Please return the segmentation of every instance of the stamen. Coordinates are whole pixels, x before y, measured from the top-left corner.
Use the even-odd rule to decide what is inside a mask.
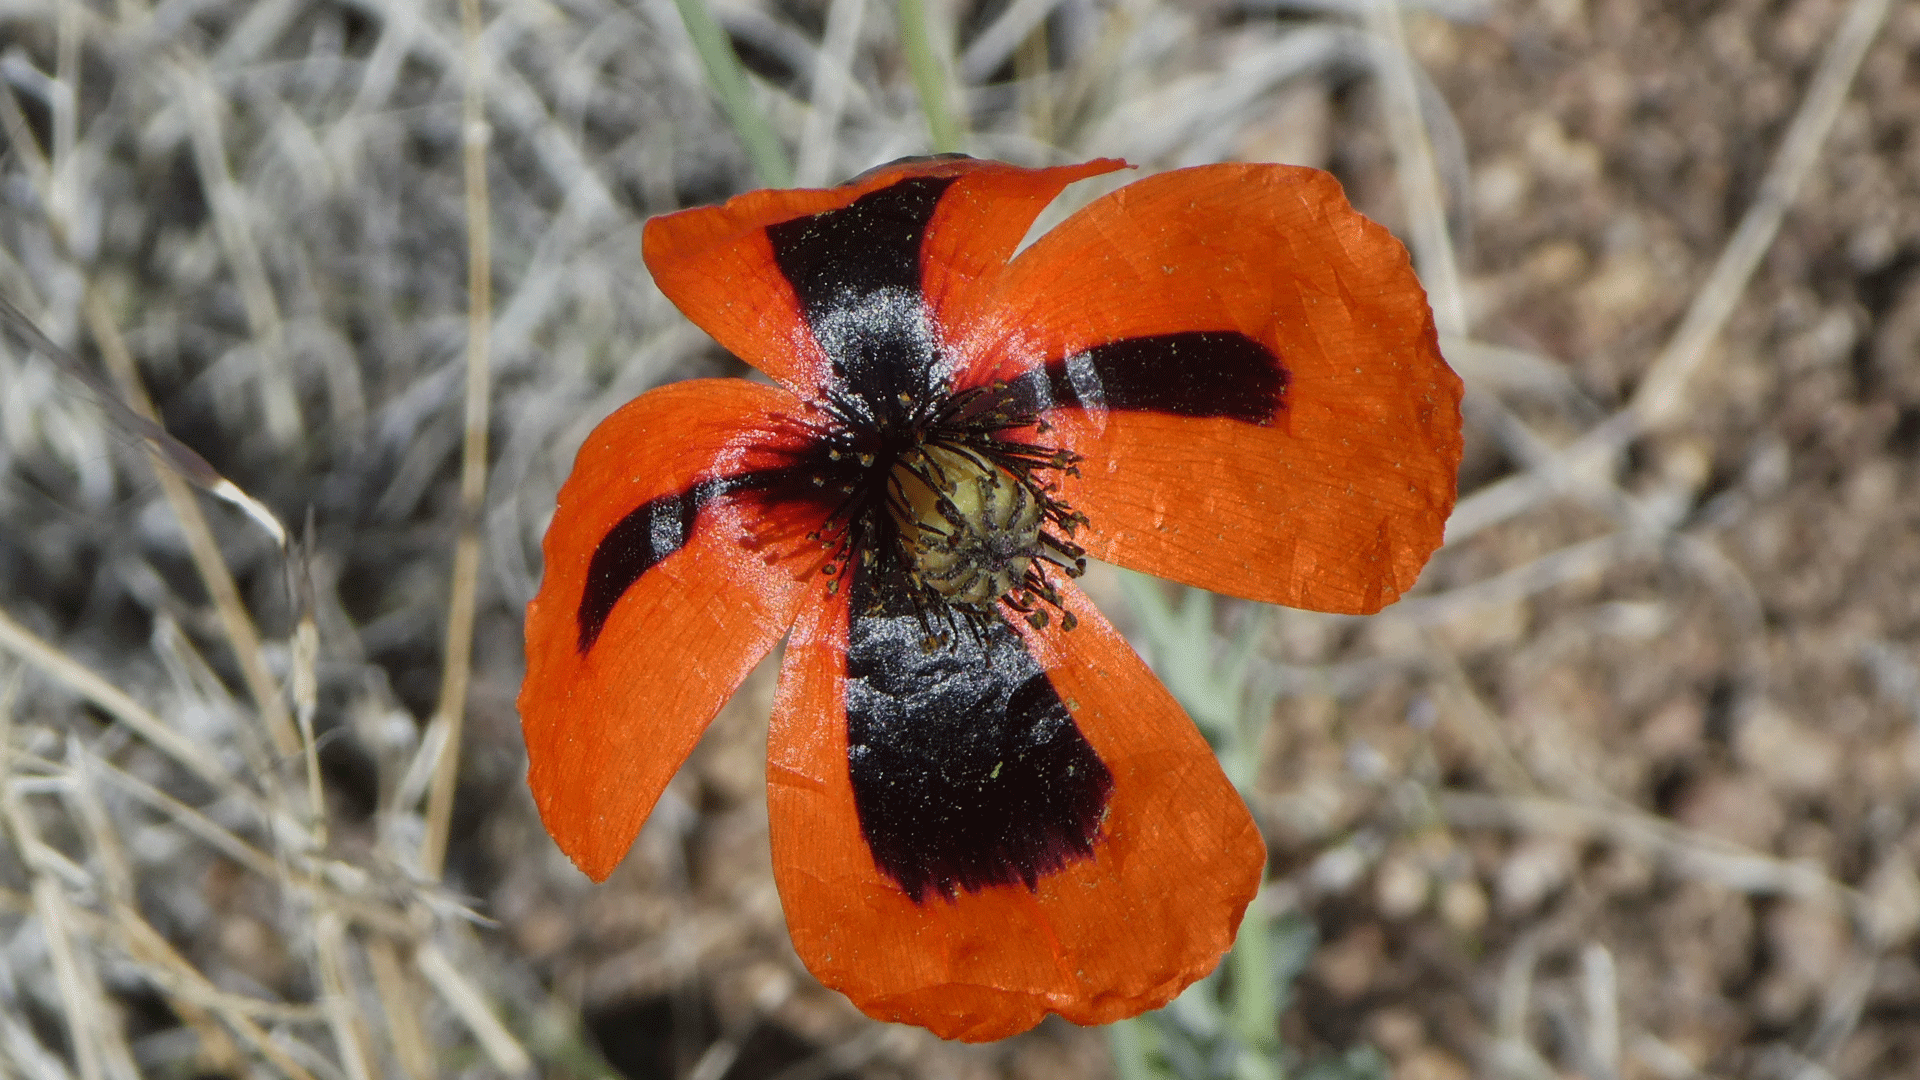
[[[998,382],[952,395],[935,386],[923,394],[896,393],[899,412],[877,418],[874,402],[830,393],[819,409],[841,422],[816,436],[825,462],[808,480],[839,493],[818,535],[829,554],[821,569],[834,593],[858,555],[861,572],[889,578],[917,614],[929,648],[946,646],[961,629],[979,638],[1006,612],[1021,614],[1036,630],[1074,624],[1049,576],[1055,570],[1073,579],[1085,573],[1085,550],[1073,540],[1087,518],[1060,501],[1056,472],[1075,474],[1082,457],[1070,451],[1005,435],[1026,430],[1037,436],[1051,429],[1038,419],[1029,391]]]

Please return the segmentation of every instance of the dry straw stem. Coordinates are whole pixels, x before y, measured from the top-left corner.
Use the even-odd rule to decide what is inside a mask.
[[[223,247],[237,283],[253,341],[249,346],[262,352],[253,367],[258,374],[265,430],[276,445],[290,448],[303,437],[300,409],[288,376],[283,320],[250,222],[257,217],[231,174],[221,123],[221,103],[207,71],[189,61],[176,66],[170,75],[187,115],[195,165]]]
[[[364,942],[366,956],[396,1059],[408,1080],[431,1080],[436,1074],[433,1048],[420,1024],[415,1005],[414,981],[394,942],[385,936],[373,935]]]
[[[0,296],[0,321],[72,380],[84,387],[112,427],[146,444],[147,448],[190,483],[240,509],[272,537],[279,548],[286,548],[286,532],[278,520],[264,505],[217,472],[203,457],[151,420],[132,411],[106,383],[94,376],[84,363],[48,338],[35,321],[4,296]]]
[[[11,702],[0,713],[0,809],[6,820],[7,830],[29,873],[33,910],[46,943],[56,983],[64,1006],[64,1021],[80,1080],[105,1080],[102,1060],[100,1023],[111,1014],[81,975],[82,960],[74,945],[69,904],[51,866],[56,857],[40,839],[17,788],[13,772]]]
[[[481,992],[457,968],[436,943],[428,940],[417,947],[414,961],[420,972],[472,1033],[494,1066],[510,1076],[525,1076],[533,1071],[533,1063],[531,1057],[494,1014]]]
[[[1580,951],[1582,1001],[1585,1007],[1587,1026],[1586,1054],[1590,1070],[1590,1080],[1618,1080],[1621,1074],[1622,1041],[1620,1027],[1617,971],[1612,953],[1602,944],[1591,942]]]
[[[964,50],[958,61],[958,73],[963,84],[974,85],[982,83],[1011,58],[1016,50],[1047,18],[1062,0],[1013,0]]]
[[[225,789],[234,782],[223,767],[203,748],[181,735],[139,702],[0,611],[0,646],[63,685],[123,723],[215,789]]]
[[[1492,434],[1509,456],[1553,493],[1579,495],[1615,519],[1621,531],[1554,551],[1482,581],[1437,596],[1412,599],[1395,608],[1395,616],[1428,626],[1452,622],[1600,573],[1624,558],[1654,553],[1653,538],[1669,532],[1678,519],[1622,492],[1608,475],[1590,467],[1580,472],[1574,459],[1555,450],[1476,380],[1471,380],[1465,405],[1468,420]],[[1461,353],[1493,363],[1481,365],[1497,371],[1513,361],[1509,349],[1491,353],[1470,340],[1466,305],[1445,208],[1445,200],[1395,0],[1368,0],[1367,11],[1377,72],[1383,84],[1384,120],[1394,149],[1400,190],[1409,216],[1413,251],[1434,307],[1436,322],[1449,354]],[[1684,325],[1655,371],[1691,338]],[[1791,134],[1782,157],[1798,161],[1802,153]],[[1682,348],[1696,362],[1705,351],[1704,340]],[[1813,110],[1822,117],[1821,134],[1832,121],[1831,111],[1822,106]],[[1449,527],[1450,542],[1467,536],[1456,519]],[[1725,292],[1718,270],[1706,290]],[[1810,105],[1824,92],[1818,84],[1809,95]],[[1852,67],[1857,67],[1860,55],[1850,52]],[[1776,212],[1768,239],[1779,226]],[[1759,206],[1769,204],[1764,187]],[[1724,310],[1713,327],[1724,324]]]
[[[255,1015],[264,1015],[276,1020],[312,1020],[311,1009],[289,1010],[277,1014],[260,1010],[268,1003],[258,1003],[224,994],[145,921],[129,912],[120,912],[114,927],[122,933],[129,955],[142,964],[147,975],[174,996],[175,1005],[190,1004],[207,1010],[289,1080],[315,1080],[314,1075],[256,1021]]]
[[[224,991],[213,985],[155,929],[131,908],[117,907],[107,917],[77,910],[78,922],[95,941],[115,940],[122,951],[142,969],[143,974],[163,990],[176,1007],[187,1006],[212,1014],[247,1037],[242,1028],[261,1021],[277,1024],[307,1024],[323,1019],[318,1006],[275,1002]]]
[[[432,725],[445,734],[428,794],[425,831],[420,852],[420,872],[430,880],[441,876],[451,822],[470,677],[481,543],[479,529],[485,505],[490,403],[490,350],[492,327],[491,225],[486,163],[489,135],[486,119],[486,72],[480,48],[481,22],[478,0],[461,0],[465,52],[462,139],[467,215],[468,261],[468,325],[463,453],[460,486],[460,524],[452,572],[442,684]]]
[[[289,713],[263,657],[260,635],[239,597],[238,589],[189,485],[173,469],[167,457],[149,444],[148,454],[156,476],[186,538],[190,553],[213,602],[249,691],[280,757],[290,759],[299,751],[299,740]],[[125,403],[136,415],[158,428],[160,419],[141,381],[136,364],[103,298],[83,277],[85,320]],[[42,158],[10,91],[0,90],[0,122],[16,152],[28,162],[44,204],[51,211],[58,208],[51,167]],[[49,221],[55,236],[64,239],[68,232],[62,220]]]
[[[336,912],[322,909],[315,914],[313,926],[323,1005],[338,1058],[349,1080],[372,1080],[376,1074],[368,1059],[366,1049],[368,1025],[359,1008],[356,990],[346,965],[347,944],[344,923]]]
[[[249,692],[279,758],[289,762],[301,752],[301,742],[279,686],[266,663],[259,632],[241,600],[239,590],[190,486],[158,456],[148,451],[155,475],[187,540],[190,554],[210,595]],[[125,398],[137,413],[158,424],[158,414],[140,379],[134,359],[99,293],[88,287],[85,310],[89,328]]]
[[[100,864],[108,869],[108,913],[104,918],[67,906],[63,895],[36,888],[34,903],[37,914],[53,910],[60,927],[78,925],[93,942],[113,940],[171,997],[214,1014],[260,1052],[298,1077],[307,1072],[275,1049],[254,1021],[312,1021],[317,1010],[231,994],[215,988],[138,914],[132,903],[132,873],[116,853],[117,845],[88,780],[99,777],[168,815],[191,833],[248,868],[316,900],[315,938],[324,994],[322,1012],[333,1026],[342,1058],[352,1073],[356,1059],[364,1062],[365,1019],[358,1012],[347,976],[345,936],[338,931],[346,914],[393,932],[407,925],[368,907],[365,902],[330,892],[313,879],[290,878],[277,863],[204,817],[115,767],[75,749],[75,768],[59,773],[70,800],[82,807]],[[14,815],[15,835],[29,862],[46,867],[71,866],[20,826],[27,819]],[[58,871],[59,876],[86,881],[86,872],[73,868]],[[111,1050],[119,1029],[97,1031]],[[96,1006],[87,1015],[109,1015]],[[363,1079],[372,1073],[362,1064],[359,1071]],[[74,985],[85,988],[85,978]]]
[[[811,107],[807,114],[798,150],[798,159],[795,169],[795,184],[799,187],[819,187],[829,182],[835,165],[836,138],[847,99],[854,86],[852,67],[868,0],[831,0],[828,6],[822,44],[814,69]]]
[[[1382,84],[1385,123],[1395,154],[1400,190],[1410,220],[1415,261],[1432,302],[1439,333],[1449,336],[1464,336],[1468,330],[1466,307],[1433,149],[1421,111],[1419,93],[1407,48],[1397,0],[1370,0],[1367,22],[1375,48],[1375,67]]]

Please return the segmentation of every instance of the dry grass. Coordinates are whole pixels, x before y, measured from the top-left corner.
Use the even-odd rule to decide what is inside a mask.
[[[1325,165],[1410,243],[1470,398],[1462,504],[1420,593],[1371,621],[1251,609],[1109,580],[1107,592],[1247,789],[1274,848],[1273,876],[1227,981],[1108,1041],[1058,1024],[998,1047],[962,1048],[868,1022],[808,979],[787,950],[765,856],[763,670],[721,717],[610,885],[591,889],[537,830],[515,724],[520,612],[538,580],[540,532],[576,446],[611,408],[662,380],[737,370],[653,290],[638,254],[644,217],[753,186],[756,164],[731,131],[673,4],[582,0],[417,5],[395,0],[0,0],[0,295],[13,310],[0,359],[0,1073],[46,1080],[249,1074],[355,1080],[468,1073],[654,1077],[1081,1076],[1160,1071],[1273,1075],[1313,1054],[1324,1076],[1366,1074],[1368,1044],[1398,1079],[1901,1076],[1920,1052],[1920,663],[1920,12],[1882,0],[1261,1],[1201,5],[1122,0],[928,4],[925,52],[909,56],[890,4],[745,1],[713,4],[802,183],[825,183],[951,137],[971,152],[1035,164],[1117,154],[1152,169],[1236,157]],[[920,103],[937,95],[968,131],[931,133]],[[1279,997],[1238,993],[1265,972]]]

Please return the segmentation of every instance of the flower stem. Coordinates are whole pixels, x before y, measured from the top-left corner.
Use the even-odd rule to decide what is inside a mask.
[[[930,38],[924,0],[899,0],[899,28],[909,66],[927,120],[932,148],[937,153],[957,152],[961,149],[959,127],[950,105],[946,70]]]
[[[1162,1074],[1149,1063],[1147,1043],[1153,1032],[1144,1017],[1133,1017],[1113,1023],[1108,1029],[1109,1048],[1117,1080],[1157,1080]]]
[[[793,184],[792,166],[770,122],[755,100],[745,69],[727,37],[702,0],[674,0],[696,51],[702,60],[709,82],[752,161],[761,183],[769,187],[787,187]]]

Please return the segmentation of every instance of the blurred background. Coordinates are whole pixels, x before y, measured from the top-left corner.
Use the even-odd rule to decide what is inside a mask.
[[[14,309],[0,338],[0,1076],[53,1080],[267,1076],[320,1080],[486,1075],[713,1080],[884,1078],[1821,1078],[1913,1076],[1920,1029],[1920,4],[1869,0],[701,0],[277,0],[0,0],[0,294]],[[515,713],[522,611],[539,578],[539,538],[576,447],[606,412],[662,381],[743,371],[657,294],[638,255],[645,217],[770,184],[822,185],[936,147],[1036,165],[1122,155],[1147,171],[1229,159],[1319,165],[1412,247],[1469,398],[1461,506],[1417,593],[1370,620],[1259,608],[1097,569],[1089,585],[1214,740],[1270,842],[1269,881],[1223,971],[1156,1015],[1102,1031],[1051,1022],[1007,1043],[967,1047],[866,1020],[797,965],[771,883],[763,789],[770,664],[726,708],[609,884],[592,887],[550,843],[532,813]],[[1074,188],[1047,221],[1107,188]]]

